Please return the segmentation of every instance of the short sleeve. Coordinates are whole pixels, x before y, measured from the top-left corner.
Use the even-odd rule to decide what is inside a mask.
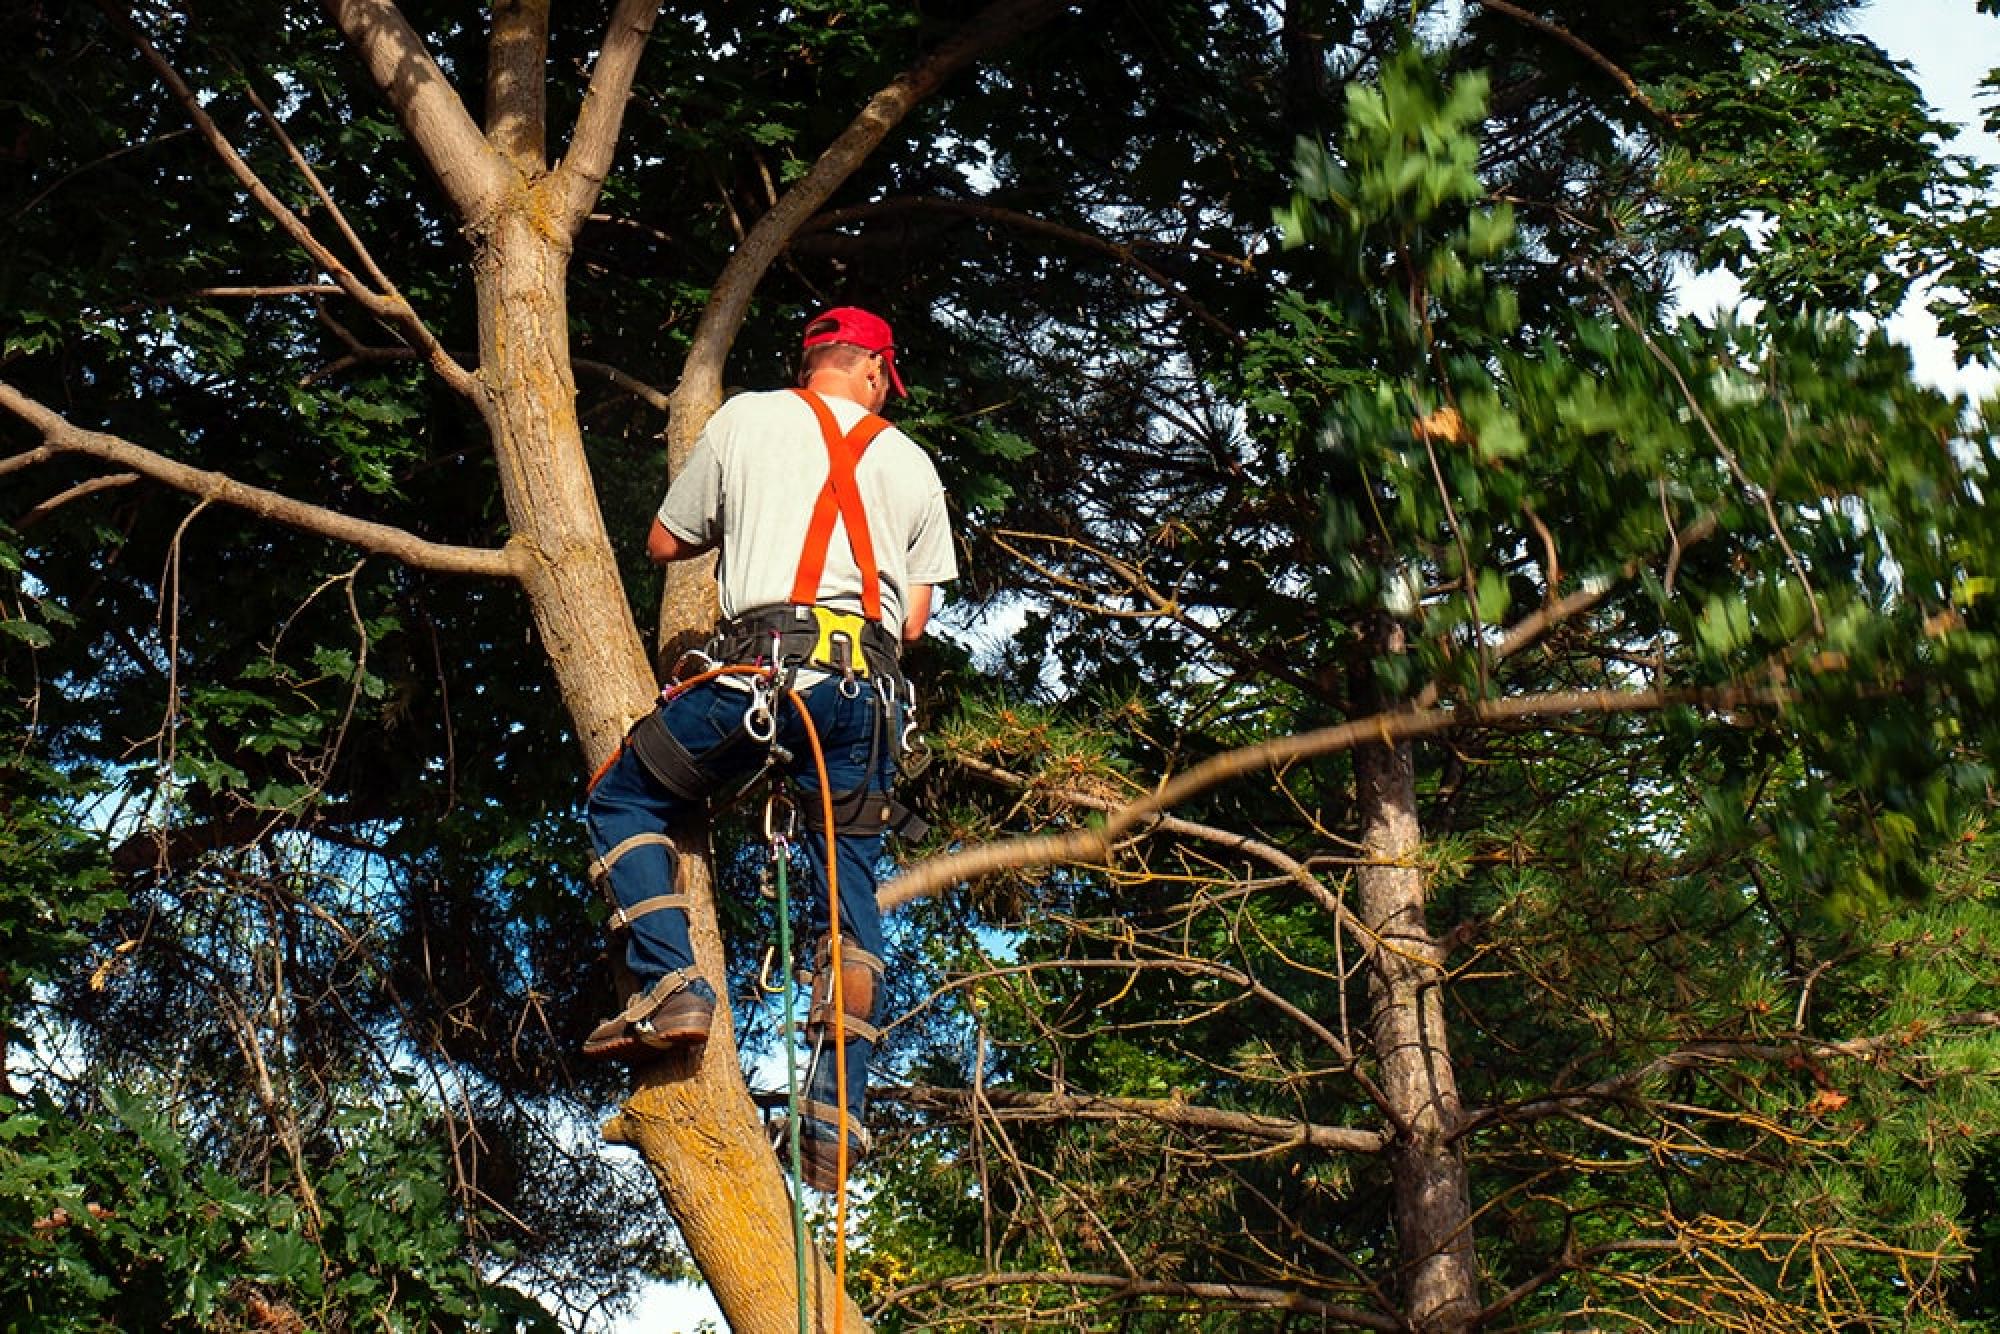
[[[704,430],[679,474],[673,478],[657,516],[663,527],[677,538],[697,548],[712,546],[720,539],[722,530],[722,469],[717,444],[709,431]]]
[[[909,547],[908,576],[915,583],[935,586],[956,579],[958,571],[944,491],[941,486],[933,490],[919,514]]]

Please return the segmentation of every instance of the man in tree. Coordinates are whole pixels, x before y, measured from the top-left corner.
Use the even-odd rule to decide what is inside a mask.
[[[667,828],[692,807],[771,762],[804,790],[813,927],[819,934],[814,998],[807,1029],[815,1044],[802,1127],[808,1182],[825,1191],[836,1186],[842,1066],[827,1039],[840,1013],[850,1156],[866,1148],[861,1123],[883,949],[876,875],[885,834],[910,819],[890,793],[911,699],[898,665],[900,645],[922,636],[936,585],[957,575],[943,488],[927,454],[878,415],[892,389],[903,395],[889,324],[867,311],[842,306],[807,324],[797,389],[737,395],[711,418],[650,528],[647,555],[662,565],[720,548],[718,576],[723,624],[710,648],[719,666],[667,691],[657,708],[638,724],[591,790],[586,817],[598,857],[593,873],[613,901],[613,928],[630,931],[625,960],[638,987],[624,1009],[592,1030],[583,1048],[593,1058],[637,1059],[706,1042],[716,1002],[713,985],[696,971]],[[839,899],[840,939],[828,932],[826,820],[834,830],[833,882]]]

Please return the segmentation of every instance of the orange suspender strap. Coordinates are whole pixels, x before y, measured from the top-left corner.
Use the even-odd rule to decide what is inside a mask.
[[[869,621],[882,621],[879,574],[875,562],[871,537],[856,478],[856,466],[868,446],[889,424],[874,413],[867,414],[844,436],[830,409],[815,393],[802,389],[795,389],[816,417],[829,455],[829,476],[814,506],[791,596],[793,604],[815,605],[836,516],[843,522],[852,554],[861,574],[863,613]]]

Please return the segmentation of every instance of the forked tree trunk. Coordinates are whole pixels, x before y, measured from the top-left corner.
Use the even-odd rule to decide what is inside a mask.
[[[1370,976],[1370,1031],[1383,1091],[1400,1132],[1389,1150],[1403,1317],[1424,1334],[1453,1334],[1468,1329],[1481,1306],[1467,1174],[1463,1160],[1450,1138],[1460,1122],[1461,1107],[1445,1024],[1443,952],[1428,926],[1426,878],[1416,860],[1421,844],[1412,746],[1406,742],[1363,747],[1354,754],[1364,863],[1357,876],[1358,905],[1363,922],[1380,944]],[[1381,652],[1402,652],[1401,632],[1387,629],[1378,637]]]
[[[632,619],[583,454],[568,355],[564,290],[567,247],[536,224],[543,211],[528,191],[519,202],[496,213],[476,238],[482,408],[495,445],[514,543],[529,559],[524,582],[533,619],[592,771],[616,748],[627,725],[652,705],[656,683]],[[741,1073],[731,1025],[719,1014],[715,1033],[702,1056],[646,1067],[623,1113],[606,1127],[607,1138],[636,1147],[653,1173],[699,1269],[736,1334],[789,1334],[797,1329],[797,1293],[789,1196]],[[704,842],[694,830],[681,863],[698,963],[712,979],[725,976]],[[833,1278],[815,1253],[808,1282],[819,1329],[834,1328]],[[859,1334],[868,1327],[857,1306],[842,1297],[841,1327]]]

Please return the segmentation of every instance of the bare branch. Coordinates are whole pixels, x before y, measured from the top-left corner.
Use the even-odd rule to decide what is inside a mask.
[[[399,528],[367,521],[236,481],[225,474],[193,468],[118,437],[79,428],[4,382],[0,382],[0,408],[13,413],[42,433],[43,446],[0,461],[0,475],[31,462],[39,462],[63,453],[81,454],[118,465],[193,496],[226,504],[301,530],[347,543],[365,551],[391,556],[415,567],[450,573],[517,578],[523,565],[511,545],[497,549],[459,547],[427,541]]]
[[[1016,1271],[965,1275],[923,1283],[890,1292],[882,1298],[876,1309],[884,1310],[927,1292],[948,1292],[988,1288],[1034,1286],[1103,1289],[1113,1298],[1193,1298],[1217,1308],[1292,1311],[1366,1329],[1392,1332],[1408,1328],[1400,1318],[1316,1299],[1296,1291],[1244,1284],[1150,1280],[1132,1276],[1056,1271]]]
[[[660,7],[659,0],[620,0],[609,24],[576,123],[569,149],[555,171],[566,233],[575,236],[597,200],[613,158],[633,80]]]
[[[574,370],[596,375],[655,409],[665,413],[670,410],[671,401],[667,393],[609,364],[593,360],[572,358]]]
[[[976,1103],[992,1109],[1001,1119],[1022,1121],[1141,1120],[1180,1129],[1218,1132],[1285,1146],[1367,1154],[1380,1152],[1391,1142],[1389,1134],[1199,1106],[1183,1102],[1070,1094],[1041,1094],[989,1089],[977,1091],[919,1087],[885,1089],[872,1096],[922,1110],[972,1114]]]
[[[24,530],[38,522],[65,504],[102,490],[118,488],[140,480],[139,473],[125,472],[97,477],[80,482],[37,504],[27,511],[13,524],[17,530]]]
[[[1145,823],[1145,829],[1221,845],[1275,868],[1353,934],[1370,956],[1380,942],[1343,902],[1313,875],[1307,865],[1279,848],[1246,835],[1162,814]],[[968,756],[953,756],[953,765],[987,780],[1024,791],[1035,786],[1029,778]],[[1116,803],[1103,796],[1071,788],[1059,788],[1053,794],[1067,803],[1102,812],[1117,810]]]
[[[131,40],[193,122],[197,131],[246,191],[294,242],[352,298],[379,318],[403,330],[422,349],[434,371],[457,391],[469,394],[473,383],[472,376],[445,351],[406,300],[393,290],[379,294],[362,281],[323,244],[299,216],[277,198],[233,146],[205,110],[198,96],[141,30],[125,15],[100,2],[108,17]]]
[[[1569,47],[1608,75],[1647,113],[1663,123],[1671,125],[1675,122],[1647,97],[1630,75],[1590,45],[1555,23],[1528,12],[1505,0],[1476,0],[1480,5],[1492,12],[1510,17],[1550,36]]]
[[[1233,750],[1207,760],[1161,786],[1150,796],[1108,813],[1100,825],[1053,835],[1026,836],[976,847],[919,863],[889,883],[878,896],[885,912],[955,884],[1005,870],[1104,859],[1121,836],[1147,820],[1208,789],[1255,772],[1374,744],[1386,745],[1464,727],[1543,721],[1562,717],[1658,711],[1676,705],[1719,711],[1778,707],[1792,697],[1790,692],[1776,688],[1742,688],[1704,691],[1567,691],[1370,717]]]

